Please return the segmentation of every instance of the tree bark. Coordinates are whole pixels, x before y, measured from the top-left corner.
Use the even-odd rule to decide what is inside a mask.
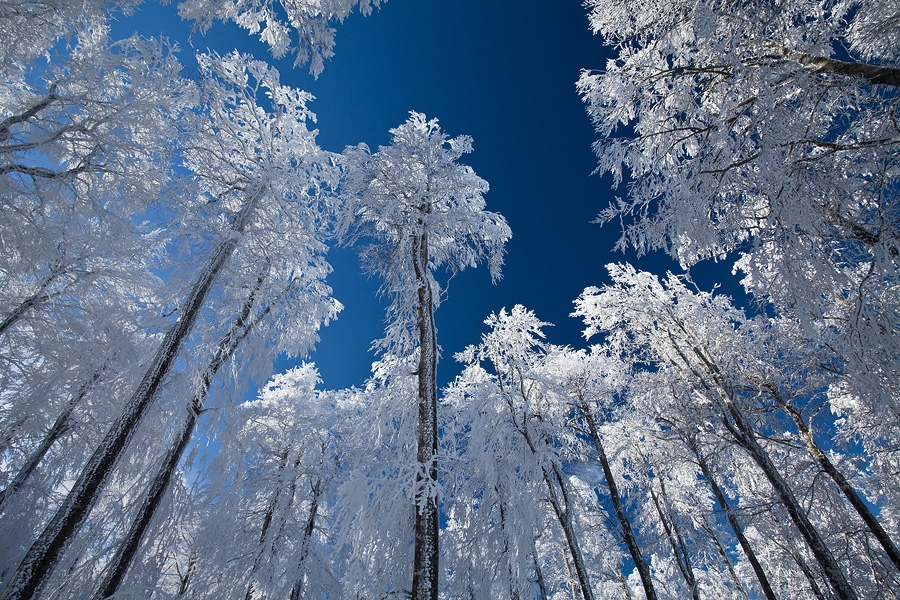
[[[30,477],[46,454],[55,443],[61,437],[69,430],[71,415],[84,398],[88,391],[100,378],[107,365],[105,365],[96,371],[90,379],[82,384],[76,394],[70,398],[50,429],[45,434],[40,444],[31,454],[5,489],[0,492],[0,514],[2,514],[7,502],[14,496]]]
[[[781,400],[779,395],[779,401],[785,411],[791,418],[798,429],[798,433],[805,444],[809,453],[820,466],[831,478],[844,495],[878,541],[896,568],[900,571],[900,553],[888,534],[852,485],[822,450],[815,441],[812,432],[796,409]]]
[[[657,598],[649,567],[642,555],[630,522],[622,504],[619,492],[595,422],[592,413],[583,398],[579,396],[579,407],[588,425],[588,429],[604,473],[617,521],[622,529],[623,536],[633,561],[641,579],[642,585],[648,600],[656,600]]]
[[[589,576],[572,521],[571,505],[565,483],[565,479],[558,466],[552,463],[549,469],[546,464],[540,464],[543,478],[548,489],[548,499],[556,517],[563,531],[567,546],[572,558],[581,595],[584,600],[593,600],[593,590],[590,584]],[[532,437],[524,417],[521,424],[517,420],[513,401],[504,385],[498,358],[493,358],[501,393],[506,400],[510,413],[511,419],[515,427],[523,437],[533,457],[538,457],[535,442]],[[528,401],[520,373],[519,391],[526,405]]]
[[[660,483],[660,492],[666,507],[665,511],[652,485],[652,478],[650,482],[650,494],[665,532],[680,572],[690,589],[693,600],[700,600],[699,591],[686,543],[669,509],[669,502],[665,490],[664,482],[661,478],[657,478]]]
[[[264,190],[264,186],[256,190],[238,212],[226,237],[218,243],[183,306],[179,317],[163,339],[152,362],[135,392],[125,405],[124,409],[87,463],[64,501],[36,541],[31,546],[8,583],[0,600],[29,600],[36,596],[87,517],[144,414],[170,370],[189,335],[211,288],[225,264],[237,247],[241,234],[251,219],[258,201]]]
[[[768,454],[761,446],[751,425],[734,400],[733,392],[725,382],[722,372],[711,358],[698,346],[693,346],[692,351],[703,363],[715,383],[711,383],[693,369],[676,343],[680,355],[712,399],[724,406],[722,422],[733,438],[751,457],[764,474],[819,563],[835,594],[842,600],[857,600],[858,597],[824,540],[812,524],[790,487],[778,471]]]
[[[881,67],[864,63],[843,61],[831,58],[817,56],[785,49],[783,51],[785,57],[802,65],[806,68],[816,73],[843,75],[856,78],[869,85],[885,85],[895,87],[900,87],[900,69],[892,67]]]
[[[140,507],[113,558],[107,566],[103,580],[94,595],[92,600],[101,600],[116,593],[136,554],[139,546],[157,511],[168,489],[172,478],[191,438],[196,421],[203,410],[212,382],[220,368],[227,362],[250,332],[255,323],[269,312],[268,306],[257,319],[249,320],[255,298],[263,282],[266,269],[259,276],[253,289],[235,321],[219,343],[213,357],[202,374],[200,385],[186,408],[186,415],[178,435],[169,449],[151,483]]]
[[[741,526],[734,512],[712,474],[708,464],[693,441],[689,441],[688,446],[692,451],[706,480],[723,511],[744,553],[751,565],[764,594],[768,600],[778,600],[761,565],[743,531]]]
[[[418,387],[418,430],[417,459],[419,470],[417,475],[415,499],[416,503],[412,600],[438,600],[439,571],[438,558],[439,515],[437,492],[437,466],[436,462],[438,447],[436,368],[437,360],[436,328],[434,322],[434,306],[428,270],[429,253],[427,231],[413,235],[412,256],[418,297],[417,313],[419,334]]]
[[[322,479],[317,479],[312,488],[312,495],[310,507],[306,524],[304,530],[304,535],[301,545],[300,554],[298,558],[298,575],[292,587],[290,595],[290,600],[300,600],[302,594],[304,582],[304,575],[303,570],[316,525],[316,520],[320,498],[324,490]]]

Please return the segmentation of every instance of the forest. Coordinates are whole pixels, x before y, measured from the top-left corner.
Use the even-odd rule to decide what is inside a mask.
[[[583,336],[579,344],[552,343],[549,323],[522,303],[494,309],[462,352],[441,352],[440,307],[470,269],[500,283],[515,228],[492,206],[489,185],[472,167],[473,137],[445,130],[439,116],[410,111],[376,148],[359,141],[337,152],[321,148],[312,94],[288,83],[273,61],[317,77],[329,69],[344,20],[365,23],[400,0],[172,0],[197,37],[227,22],[266,47],[265,54],[191,50],[191,64],[166,36],[117,36],[117,22],[158,4],[153,0],[0,0],[0,600],[62,599],[765,600],[887,600],[900,598],[900,73],[900,4],[895,0],[584,0],[581,25],[602,40],[611,58],[584,67],[571,89],[594,141],[592,163],[618,195],[595,209],[596,224],[614,228],[620,259],[605,264],[605,276],[569,301]],[[312,354],[344,307],[332,288],[332,255],[347,250],[376,285],[383,309],[369,378],[361,385],[327,389]],[[740,284],[703,286],[700,270]],[[646,270],[647,256],[662,256],[671,269]]]

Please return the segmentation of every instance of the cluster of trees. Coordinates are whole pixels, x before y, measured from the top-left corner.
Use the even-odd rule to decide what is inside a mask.
[[[447,278],[484,262],[497,280],[510,230],[502,216],[484,210],[487,183],[458,161],[472,149],[469,137],[448,138],[436,121],[414,112],[376,152],[360,145],[335,155],[317,147],[306,93],[281,84],[270,65],[241,54],[198,54],[198,73],[190,80],[164,41],[108,38],[109,10],[130,11],[140,0],[0,0],[0,100],[0,598],[393,598],[695,598],[897,598],[900,594],[900,411],[898,322],[900,290],[900,11],[889,3],[795,0],[772,3],[590,0],[590,23],[619,53],[601,72],[585,71],[578,85],[599,133],[599,169],[629,182],[626,196],[599,216],[622,223],[621,247],[666,251],[688,268],[711,258],[735,267],[756,304],[740,308],[722,294],[695,289],[688,278],[642,272],[627,264],[609,265],[610,284],[585,290],[574,304],[594,345],[578,350],[545,343],[543,322],[521,305],[490,315],[483,338],[456,356],[464,370],[443,392],[437,388],[438,345],[433,321]],[[241,402],[246,381],[267,379],[278,354],[303,355],[341,307],[326,284],[328,244],[355,245],[389,300],[387,324],[371,379],[364,388],[324,392],[311,363],[276,375],[253,402]],[[234,21],[318,74],[333,48],[333,21],[379,6],[378,0],[184,0],[179,10],[202,30],[218,19]],[[203,435],[217,439],[208,453],[196,440]]]

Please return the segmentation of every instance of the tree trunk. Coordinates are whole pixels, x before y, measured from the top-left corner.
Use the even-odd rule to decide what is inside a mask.
[[[676,561],[678,568],[690,589],[693,600],[700,600],[699,591],[690,559],[690,555],[683,537],[669,509],[670,505],[666,494],[663,480],[657,477],[660,484],[662,498],[666,506],[664,510],[655,491],[652,486],[652,478],[650,482],[650,494]]]
[[[562,528],[574,565],[581,597],[585,600],[593,600],[593,593],[584,559],[572,521],[571,505],[569,499],[563,476],[555,464],[549,472],[546,467],[542,466],[545,481],[548,487],[551,505]],[[552,480],[557,482],[557,486],[553,485]],[[556,486],[560,490],[557,496]]]
[[[617,521],[621,527],[626,544],[640,576],[644,590],[648,600],[656,600],[657,596],[653,584],[649,567],[642,555],[630,522],[622,504],[618,488],[616,483],[598,431],[590,409],[584,399],[579,396],[579,407],[587,423],[592,440],[604,473]]]
[[[16,307],[0,322],[0,336],[6,333],[8,329],[24,316],[27,312],[33,308],[37,308],[47,302],[51,301],[59,293],[48,293],[47,289],[57,276],[61,275],[61,271],[53,270],[41,283],[40,288]]]
[[[300,554],[298,558],[298,575],[292,587],[290,595],[290,600],[300,600],[302,594],[304,581],[304,564],[308,555],[313,533],[314,533],[316,525],[316,520],[320,498],[324,490],[322,479],[317,479],[312,488],[312,497],[306,525],[304,529],[304,535],[301,545]]]
[[[158,509],[191,437],[197,419],[202,412],[212,383],[218,371],[233,354],[252,329],[255,324],[269,312],[268,306],[257,319],[249,320],[257,293],[263,283],[266,267],[257,279],[255,286],[230,329],[220,341],[213,357],[202,374],[200,385],[186,408],[186,415],[178,435],[165,456],[127,533],[119,545],[114,557],[106,567],[104,579],[93,596],[93,600],[101,600],[112,595],[118,590]]]
[[[763,472],[782,502],[790,517],[808,545],[822,568],[837,597],[843,600],[857,600],[857,595],[847,580],[839,564],[822,538],[812,524],[790,487],[778,471],[768,454],[760,445],[744,416],[734,404],[730,404],[729,411],[735,421],[734,425],[723,417],[723,423],[735,439],[750,455]]]
[[[540,464],[543,478],[548,489],[548,499],[556,517],[563,531],[566,542],[574,564],[579,587],[584,600],[593,600],[593,592],[585,563],[572,522],[572,514],[564,477],[556,464],[552,464],[549,470],[545,464]],[[538,457],[535,443],[528,428],[526,417],[519,423],[517,419],[514,403],[504,385],[498,357],[492,356],[501,393],[506,401],[510,412],[510,417],[516,429],[523,437],[533,457]],[[527,406],[528,401],[521,375],[519,372],[519,392]]]
[[[280,482],[278,482],[273,495],[267,507],[265,512],[258,542],[258,550],[249,574],[247,578],[249,580],[244,600],[252,600],[254,589],[254,578],[266,555],[266,549],[270,528],[277,509],[282,489]],[[290,450],[290,446],[283,451],[280,457],[279,472],[284,472],[288,463],[288,457]],[[294,470],[299,464],[301,458],[299,455],[294,465]]]
[[[858,596],[849,583],[840,566],[823,539],[814,527],[788,484],[778,471],[768,454],[761,446],[751,425],[734,400],[732,391],[725,382],[719,368],[698,346],[694,346],[693,351],[705,365],[715,382],[713,387],[701,376],[700,383],[715,400],[724,404],[725,412],[722,417],[723,424],[738,444],[745,449],[764,474],[819,563],[835,593],[840,600],[857,600]]]
[[[726,567],[728,571],[735,589],[744,600],[750,600],[740,578],[738,577],[731,559],[719,539],[716,533],[704,518],[703,523],[704,529],[716,548],[719,555]]]
[[[843,75],[859,79],[861,83],[871,85],[885,85],[893,87],[900,87],[900,69],[893,67],[887,67],[871,65],[864,63],[843,61],[836,59],[797,52],[782,46],[778,48],[785,57],[798,63],[815,73]]]
[[[71,416],[75,409],[81,402],[91,387],[98,381],[106,367],[105,365],[96,371],[90,379],[82,384],[76,394],[69,399],[63,410],[58,416],[54,423],[44,436],[40,444],[31,454],[8,485],[0,494],[0,514],[2,514],[7,502],[12,498],[30,477],[46,454],[59,438],[69,431]]]
[[[831,478],[853,507],[883,548],[896,568],[900,571],[900,553],[888,534],[851,484],[816,443],[810,429],[796,410],[779,398],[782,407],[795,423],[801,438],[804,442],[810,454]]]
[[[723,511],[744,553],[752,567],[762,590],[768,600],[778,600],[758,559],[744,534],[742,528],[724,494],[711,473],[708,464],[693,441],[689,441],[688,446],[692,451],[706,480]]]
[[[436,461],[438,446],[436,365],[437,361],[437,349],[433,299],[428,270],[429,254],[427,232],[413,236],[413,263],[418,296],[417,314],[419,334],[418,389],[418,436],[417,459],[419,470],[417,475],[415,499],[416,503],[412,600],[438,600],[439,571],[438,558],[439,517],[437,491],[437,466]]]
[[[124,409],[87,463],[64,501],[36,541],[31,546],[8,583],[2,595],[2,600],[29,600],[36,596],[89,514],[127,444],[163,381],[168,374],[190,333],[211,288],[225,264],[237,246],[242,232],[251,219],[265,187],[260,187],[244,204],[236,217],[228,234],[216,247],[182,308],[180,316],[164,337],[151,364],[133,395],[125,405]]]

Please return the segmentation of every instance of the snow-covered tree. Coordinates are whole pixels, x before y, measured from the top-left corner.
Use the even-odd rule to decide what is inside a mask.
[[[471,137],[448,138],[436,121],[414,112],[404,124],[391,130],[392,144],[373,153],[364,145],[346,148],[341,161],[346,175],[342,184],[343,219],[338,226],[338,235],[346,244],[365,237],[375,241],[363,251],[364,269],[383,278],[383,290],[390,298],[386,336],[375,345],[398,357],[418,353],[418,426],[416,511],[412,595],[415,600],[438,599],[438,436],[436,371],[439,353],[433,314],[442,292],[435,276],[439,268],[454,273],[486,261],[494,281],[500,276],[504,243],[512,236],[504,217],[484,210],[488,184],[469,167],[456,162],[472,149]]]
[[[589,1],[591,25],[619,54],[600,71],[584,71],[578,85],[598,132],[599,171],[612,173],[617,184],[629,176],[628,195],[601,213],[600,221],[621,220],[624,230],[619,247],[632,246],[643,252],[662,248],[687,267],[705,259],[737,258],[734,267],[744,273],[744,285],[762,301],[800,320],[809,335],[816,330],[821,346],[834,354],[834,367],[845,374],[843,395],[879,418],[884,427],[897,426],[897,407],[900,256],[898,88],[900,84],[898,6],[891,2],[797,0],[687,3],[674,0],[653,0],[637,7],[625,1]]]
[[[182,215],[182,221],[201,233],[197,242],[206,253],[205,262],[193,278],[176,318],[162,340],[139,385],[91,457],[52,520],[31,547],[5,590],[5,597],[31,597],[51,575],[54,566],[84,522],[124,450],[189,339],[209,299],[220,315],[227,311],[228,283],[240,289],[241,280],[265,265],[264,279],[270,299],[284,292],[287,282],[294,280],[321,299],[296,314],[295,321],[310,326],[302,335],[296,328],[282,327],[304,351],[315,338],[315,330],[323,320],[332,317],[335,306],[327,297],[330,290],[320,282],[329,269],[322,258],[324,247],[317,234],[322,215],[315,190],[328,181],[328,161],[315,144],[315,134],[305,127],[309,114],[306,94],[279,84],[277,72],[262,63],[234,53],[225,57],[201,56],[202,92],[206,108],[193,116],[194,128],[186,127],[190,135],[184,161],[196,180],[197,195]],[[274,108],[268,113],[258,103],[267,94]],[[288,288],[289,296],[308,298]],[[275,283],[269,282],[269,271],[277,275]],[[241,299],[233,309],[237,312],[245,300]],[[212,294],[217,284],[225,289]],[[290,236],[283,234],[286,226],[292,231]]]
[[[367,16],[385,0],[183,0],[179,4],[179,12],[183,18],[192,21],[197,29],[205,31],[217,20],[233,22],[253,34],[258,34],[261,41],[267,44],[275,58],[280,58],[291,52],[295,58],[295,67],[310,63],[310,73],[317,76],[324,70],[324,61],[333,57],[335,30],[331,27],[331,23],[344,20],[354,9]]]
[[[772,493],[807,544],[835,595],[853,598],[875,580],[874,594],[895,588],[897,571],[891,555],[897,551],[883,524],[865,505],[863,488],[855,489],[849,480],[865,481],[866,473],[853,466],[854,449],[839,446],[836,436],[822,440],[832,451],[827,457],[814,437],[816,417],[822,408],[829,380],[836,377],[797,324],[784,319],[749,318],[725,297],[693,292],[672,275],[665,282],[627,266],[610,266],[614,283],[601,289],[587,289],[577,302],[577,314],[584,317],[590,334],[605,332],[609,345],[623,356],[656,365],[656,379],[669,374],[670,380],[659,393],[641,396],[653,401],[641,407],[644,413],[677,429],[699,464],[708,451],[696,445],[699,433],[733,443],[730,453],[747,455],[772,489],[767,492],[745,472],[731,476],[745,478],[747,496]],[[871,549],[840,561],[836,549],[845,544]],[[858,538],[856,533],[864,522],[871,538]],[[889,495],[867,499],[892,505]],[[830,485],[821,485],[820,472],[831,477]],[[881,550],[873,553],[872,544],[881,545]],[[843,459],[839,449],[851,455]]]

